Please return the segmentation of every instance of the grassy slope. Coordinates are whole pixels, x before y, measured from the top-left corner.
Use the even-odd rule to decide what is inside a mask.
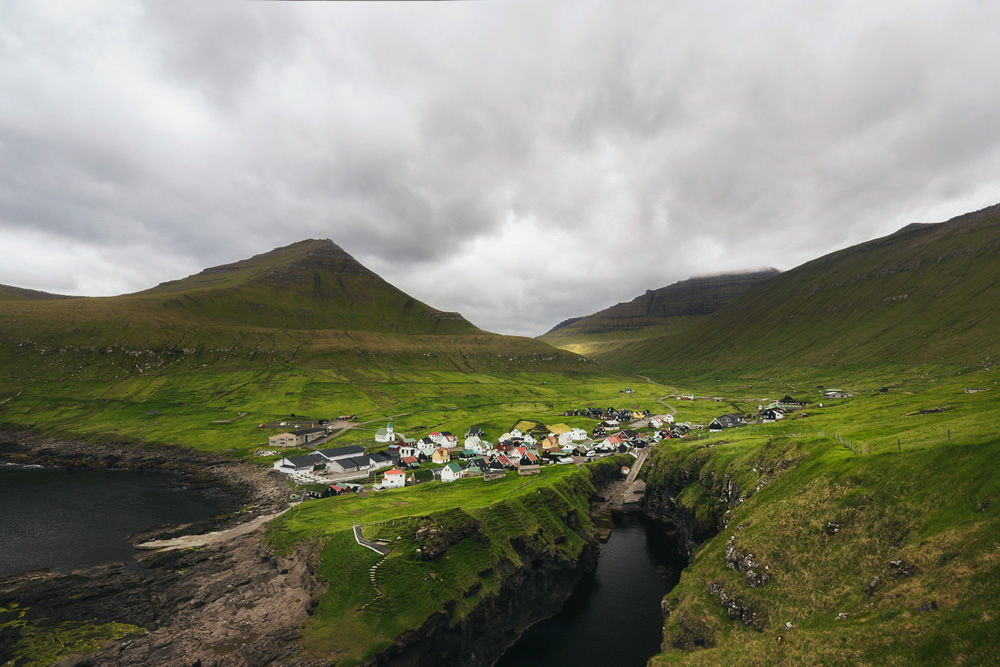
[[[790,389],[794,396],[812,400],[808,418],[726,432],[698,442],[670,442],[659,445],[645,473],[652,489],[661,489],[706,523],[727,526],[703,544],[678,585],[667,597],[672,611],[665,629],[665,645],[696,650],[670,650],[653,663],[716,664],[940,664],[944,662],[992,663],[1000,657],[993,639],[1000,629],[996,611],[1000,598],[1000,481],[991,473],[1000,445],[993,425],[1000,422],[1000,388],[994,371],[942,368],[924,368],[905,376],[857,378],[812,371],[784,380],[751,375],[714,382],[714,393],[736,397],[735,407],[751,407],[763,395],[775,396]],[[772,578],[765,586],[749,586],[743,574],[727,567],[723,554],[730,539],[743,553],[751,553]],[[717,584],[768,623],[763,633],[730,617],[707,586]],[[825,401],[811,388],[820,377],[853,387],[854,398]],[[745,500],[734,508],[717,499],[730,482],[740,489]],[[901,576],[891,562],[903,560],[911,576]],[[882,579],[871,598],[864,591],[877,576]],[[985,387],[991,391],[965,395],[965,387]],[[826,523],[838,523],[841,529],[831,536]],[[941,406],[942,412],[911,414]],[[888,393],[877,392],[884,384],[894,384]]]
[[[994,305],[1000,302],[1000,288],[995,279],[995,267],[1000,247],[1000,207],[994,207],[940,224],[910,226],[893,235],[828,255],[793,269],[751,289],[684,334],[633,343],[601,363],[629,369],[762,368],[781,366],[840,366],[873,361],[908,363],[987,363],[1000,352],[1000,315]]]
[[[340,371],[300,368],[221,370],[212,367],[137,376],[124,373],[119,378],[99,379],[84,377],[38,380],[0,407],[0,424],[13,428],[29,428],[52,435],[97,440],[130,440],[153,444],[185,445],[238,457],[248,457],[272,431],[257,429],[258,423],[288,421],[291,414],[316,419],[356,413],[360,421],[377,420],[346,433],[340,441],[367,440],[391,416],[397,432],[419,437],[438,429],[464,434],[470,426],[481,425],[493,439],[523,417],[546,423],[567,421],[586,427],[589,421],[562,417],[562,411],[595,402],[601,405],[625,405],[619,390],[632,380],[609,374],[524,370],[515,366],[513,370],[490,373],[440,370],[370,370]],[[655,409],[654,400],[636,395],[627,404]],[[225,424],[218,420],[233,420],[240,413],[250,413]]]
[[[381,493],[368,498],[348,496],[307,503],[288,512],[270,526],[270,540],[282,549],[304,540],[319,540],[323,545],[320,575],[330,583],[305,631],[305,654],[319,658],[337,655],[338,664],[352,664],[383,649],[405,632],[417,629],[433,614],[447,610],[449,624],[459,621],[484,598],[498,592],[504,560],[516,567],[526,565],[524,540],[529,541],[528,552],[543,552],[571,566],[579,557],[592,526],[589,516],[588,496],[594,491],[590,469],[559,466],[546,469],[539,477],[524,478],[510,472],[506,479],[484,482],[480,477],[447,484],[433,483]],[[471,533],[429,562],[418,558],[417,549],[427,545],[414,539],[420,526],[433,527],[444,533],[471,528]],[[352,525],[365,524],[367,537],[385,540],[393,549],[379,568],[377,582],[386,595],[379,597],[369,581],[369,568],[380,560],[379,555],[354,543]],[[608,459],[600,465],[621,465]]]
[[[53,294],[45,292],[5,285],[0,284],[0,301],[11,300],[32,300],[55,299],[60,299],[73,298],[66,296]]]

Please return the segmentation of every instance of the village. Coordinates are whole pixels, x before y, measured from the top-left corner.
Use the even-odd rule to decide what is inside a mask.
[[[433,432],[416,439],[395,431],[391,420],[364,443],[328,448],[318,448],[331,434],[333,422],[320,420],[311,426],[284,431],[268,437],[268,450],[259,450],[260,455],[275,455],[280,448],[314,449],[308,453],[281,457],[273,462],[273,470],[288,476],[289,481],[307,487],[304,497],[325,497],[361,491],[383,491],[428,482],[450,483],[463,478],[499,479],[511,472],[524,476],[538,474],[544,465],[580,465],[598,458],[619,454],[629,454],[636,458],[649,447],[664,440],[686,438],[697,432],[698,437],[752,424],[765,424],[784,419],[786,414],[802,410],[807,404],[787,396],[759,407],[755,414],[730,413],[719,415],[706,425],[675,421],[676,409],[664,414],[627,409],[591,407],[564,411],[563,416],[592,418],[598,422],[589,433],[582,428],[561,424],[543,425],[529,422],[530,429],[513,428],[490,441],[480,427],[472,427],[461,437],[447,431]],[[826,397],[841,397],[848,394],[836,390],[824,393]],[[680,400],[694,400],[694,396],[680,395]],[[355,415],[344,415],[340,419],[352,420]]]

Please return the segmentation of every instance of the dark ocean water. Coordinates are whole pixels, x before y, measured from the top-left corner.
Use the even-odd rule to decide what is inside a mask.
[[[497,667],[518,667],[535,666],[554,667],[611,666],[615,667],[644,666],[650,657],[660,652],[663,620],[660,600],[677,582],[685,562],[678,554],[676,544],[654,523],[641,516],[626,515],[617,519],[609,541],[604,545],[595,572],[582,580],[558,614],[532,627],[497,661]]]
[[[217,490],[187,488],[182,476],[166,472],[131,470],[66,470],[0,465],[0,576],[45,568],[64,570],[116,562],[132,563],[135,552],[128,540],[129,535],[163,524],[192,521],[235,510],[238,506],[233,498]]]

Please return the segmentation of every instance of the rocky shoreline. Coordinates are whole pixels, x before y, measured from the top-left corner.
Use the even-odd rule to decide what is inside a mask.
[[[25,627],[52,628],[86,619],[95,625],[124,623],[145,628],[143,633],[107,643],[96,654],[65,657],[58,662],[63,665],[116,664],[204,664],[227,665],[267,664],[289,660],[298,650],[299,632],[323,586],[315,576],[316,555],[309,544],[284,557],[275,555],[259,529],[211,547],[194,550],[154,551],[136,558],[146,572],[136,573],[121,562],[67,572],[33,571],[0,579],[0,611],[17,607]],[[188,486],[216,486],[240,500],[242,511],[186,524],[155,527],[130,537],[133,543],[227,529],[287,508],[288,489],[284,480],[274,472],[183,448],[131,446],[58,440],[28,433],[0,431],[0,462],[71,469],[122,468],[168,471],[184,475]],[[0,663],[23,664],[15,655],[22,632],[0,629]],[[0,613],[0,627],[11,616]]]

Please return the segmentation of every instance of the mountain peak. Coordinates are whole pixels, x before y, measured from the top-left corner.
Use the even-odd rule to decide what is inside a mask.
[[[209,268],[183,279],[164,283],[133,296],[162,300],[165,306],[206,320],[272,328],[364,330],[404,333],[468,333],[479,331],[458,314],[442,312],[418,301],[387,282],[329,239],[307,239],[241,260]]]
[[[289,284],[305,279],[312,280],[311,275],[318,271],[340,275],[369,276],[374,274],[330,239],[307,239],[258,254],[243,260],[207,268],[184,279],[165,282],[143,293],[164,293],[216,287],[232,287],[243,285]]]

